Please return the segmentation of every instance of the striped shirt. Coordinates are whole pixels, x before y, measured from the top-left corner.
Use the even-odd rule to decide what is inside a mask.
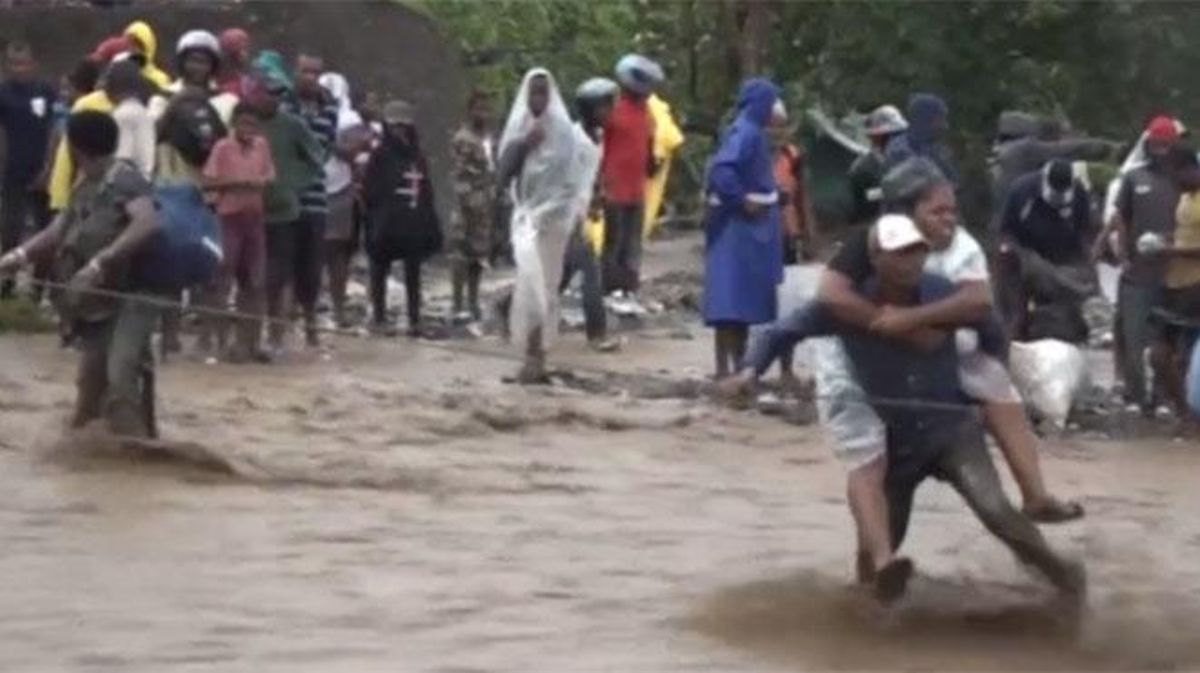
[[[288,110],[303,120],[311,132],[317,139],[323,152],[322,162],[332,154],[336,141],[339,108],[335,100],[327,91],[323,91],[322,100],[315,104],[303,103],[297,100],[288,104]],[[306,214],[328,214],[328,201],[323,172],[313,184],[307,187],[300,195],[301,211]]]

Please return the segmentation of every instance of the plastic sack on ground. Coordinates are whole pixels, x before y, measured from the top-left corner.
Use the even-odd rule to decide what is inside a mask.
[[[1010,353],[1010,372],[1014,382],[1025,401],[1034,411],[1039,420],[1047,421],[1060,430],[1064,428],[1076,397],[1084,388],[1088,381],[1086,354],[1077,346],[1059,340],[1047,339],[1031,342],[1012,342]]]

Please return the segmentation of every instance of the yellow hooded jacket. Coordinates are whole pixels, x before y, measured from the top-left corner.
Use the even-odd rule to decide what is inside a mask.
[[[156,58],[158,50],[158,43],[156,35],[150,25],[143,21],[135,21],[126,28],[123,34],[127,37],[134,39],[145,48],[146,64],[142,70],[142,74],[150,81],[160,89],[164,89],[170,85],[171,81],[169,76],[156,65]]]
[[[76,176],[65,135],[60,141],[56,151],[48,188],[51,210],[63,210],[68,204]],[[93,111],[111,114],[115,107],[104,90],[97,90],[78,99],[72,107],[71,112]]]
[[[668,103],[655,95],[648,100],[649,111],[655,122],[654,156],[661,164],[661,168],[648,182],[646,192],[643,234],[647,240],[655,231],[659,223],[658,215],[661,209],[670,172],[672,160],[685,141],[682,131],[675,121]]]

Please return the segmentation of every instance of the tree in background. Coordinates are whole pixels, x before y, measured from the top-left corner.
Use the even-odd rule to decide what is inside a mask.
[[[1021,108],[1059,117],[1090,133],[1131,139],[1150,116],[1162,112],[1190,119],[1200,112],[1200,98],[1191,89],[1200,61],[1200,4],[1166,2],[1035,0],[1016,2],[913,2],[789,2],[778,0],[410,0],[441,23],[459,45],[481,84],[507,96],[525,68],[539,63],[552,67],[568,87],[595,74],[608,74],[619,55],[636,50],[661,60],[669,76],[666,93],[694,140],[715,134],[742,77],[766,73],[786,88],[793,108],[817,104],[837,116],[850,110],[865,111],[885,102],[903,104],[910,92],[924,90],[941,94],[952,104],[953,141],[963,162],[969,219],[978,223],[986,203],[986,162],[997,116],[1005,109]],[[708,151],[703,142],[691,142],[688,151],[696,162]]]

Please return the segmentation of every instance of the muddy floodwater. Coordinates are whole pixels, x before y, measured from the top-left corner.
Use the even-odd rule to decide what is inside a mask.
[[[301,359],[284,367],[240,367],[174,362],[160,372],[161,424],[180,457],[133,456],[92,437],[66,436],[62,428],[71,403],[74,357],[49,337],[1,337],[0,356],[0,671],[194,671],[315,672],[404,671],[623,672],[864,670],[1186,670],[1200,666],[1200,446],[1166,439],[1109,441],[1066,438],[1045,447],[1045,470],[1058,490],[1081,499],[1090,514],[1083,522],[1044,529],[1056,547],[1087,560],[1092,585],[1087,608],[1077,623],[1063,623],[1047,585],[1024,571],[980,526],[948,488],[932,482],[921,489],[907,548],[920,572],[906,600],[886,613],[849,586],[853,536],[841,473],[819,428],[717,407],[694,396],[649,395],[617,378],[602,385],[522,389],[500,383],[512,361],[399,340],[338,339],[330,359]],[[631,332],[621,355],[590,354],[577,333],[565,335],[555,360],[562,366],[688,379],[709,369],[708,334],[695,324]],[[499,341],[450,342],[476,351],[507,352]]]

